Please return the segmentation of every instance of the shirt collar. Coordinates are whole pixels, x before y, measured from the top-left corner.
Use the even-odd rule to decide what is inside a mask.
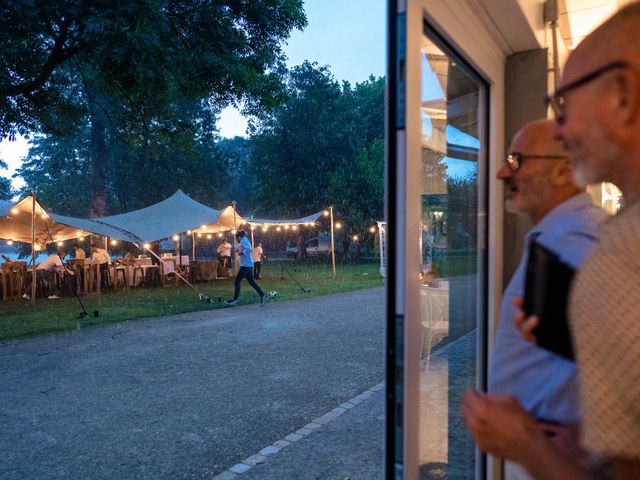
[[[559,204],[550,211],[526,234],[527,238],[541,234],[557,221],[558,217],[562,217],[568,213],[590,205],[594,205],[592,198],[588,193],[582,192]]]

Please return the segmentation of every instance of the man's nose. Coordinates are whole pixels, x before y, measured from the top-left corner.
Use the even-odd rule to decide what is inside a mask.
[[[499,180],[504,180],[508,178],[512,175],[512,172],[506,163],[504,163],[498,171],[495,177]]]

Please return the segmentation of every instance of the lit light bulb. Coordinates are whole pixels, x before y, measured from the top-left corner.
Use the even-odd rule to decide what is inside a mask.
[[[358,235],[353,235],[352,239],[353,239],[354,242],[357,242],[359,238]]]
[[[289,225],[285,225],[284,228],[286,230],[288,230],[290,228]]]
[[[179,241],[180,238],[179,235],[175,235],[172,237],[173,241],[177,241],[175,242]]]
[[[276,231],[280,232],[281,231],[281,227],[279,225],[277,228],[276,226]]]
[[[144,247],[145,249],[149,249],[150,248],[150,244],[148,243],[144,243]]]
[[[323,213],[323,215],[326,216],[324,217],[329,216],[329,212],[328,210],[324,210]]]
[[[114,246],[118,244],[118,241],[116,240],[111,240],[111,242],[110,242],[112,246]]]
[[[222,233],[218,233],[218,237],[221,238],[223,237],[223,234]]]
[[[187,234],[190,235],[192,234],[192,230],[187,230]]]
[[[237,230],[233,229],[232,231],[231,229],[231,232],[234,236],[237,232]]]
[[[207,234],[207,238],[206,236],[207,239],[212,239],[212,235],[211,234]]]
[[[369,232],[371,233],[375,233],[376,229],[373,225],[372,227],[369,228]]]
[[[295,226],[292,226],[292,230],[296,231],[298,230],[298,226],[297,225],[293,225]]]
[[[10,246],[14,244],[15,243],[11,240],[10,240],[6,242],[8,246],[9,244]]]
[[[202,238],[202,233],[198,233],[197,236],[198,238]]]
[[[339,230],[340,229],[342,228],[342,224],[340,222],[336,222],[338,223],[335,223],[335,228]]]
[[[41,251],[42,249],[43,248],[39,245],[35,245],[35,251]]]
[[[65,244],[61,241],[58,241],[57,244],[57,246],[61,247]]]
[[[14,208],[11,209],[11,213],[15,215],[19,213],[19,210],[18,209],[14,207]]]

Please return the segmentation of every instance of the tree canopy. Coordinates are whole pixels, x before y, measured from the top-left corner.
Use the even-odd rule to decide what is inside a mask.
[[[382,218],[384,206],[384,79],[373,77],[352,87],[346,82],[341,85],[335,81],[328,68],[306,62],[292,70],[287,84],[289,96],[286,102],[272,112],[261,116],[254,126],[252,166],[257,179],[256,202],[261,208],[280,214],[300,214],[332,205],[350,220],[352,229],[362,232],[373,220]]]
[[[148,138],[169,142],[186,132],[195,135],[198,122],[229,104],[241,105],[248,114],[274,107],[284,100],[283,76],[286,72],[281,44],[294,28],[302,29],[306,22],[301,0],[272,0],[265,2],[246,0],[183,0],[179,1],[63,0],[52,2],[40,0],[6,0],[0,8],[0,138],[39,132],[50,134],[57,140],[76,135],[88,126],[91,216],[106,214],[108,196],[106,163],[114,147],[132,141],[135,149]]]

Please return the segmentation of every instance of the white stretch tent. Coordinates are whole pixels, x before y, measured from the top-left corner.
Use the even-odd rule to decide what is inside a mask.
[[[35,229],[35,244],[42,246],[48,243],[66,240],[89,234],[90,230],[83,230],[64,223],[60,223],[41,206],[36,199],[35,206],[35,222],[32,226],[33,196],[29,195],[17,202],[0,202],[0,238],[19,242],[32,243],[32,228]]]
[[[317,220],[323,216],[323,211],[301,218],[295,219],[286,220],[288,219],[271,219],[249,218],[244,219],[251,225],[254,226],[259,226],[268,227],[272,225],[306,225],[310,226],[314,225]]]
[[[233,219],[233,207],[228,207],[222,211],[211,208],[192,199],[179,189],[175,194],[160,202],[144,208],[122,214],[94,219],[84,219],[55,215],[55,219],[68,225],[97,234],[125,241],[137,243],[157,241],[189,230],[199,233],[212,233],[230,230],[234,228]],[[238,226],[245,221],[236,212],[236,219]]]

